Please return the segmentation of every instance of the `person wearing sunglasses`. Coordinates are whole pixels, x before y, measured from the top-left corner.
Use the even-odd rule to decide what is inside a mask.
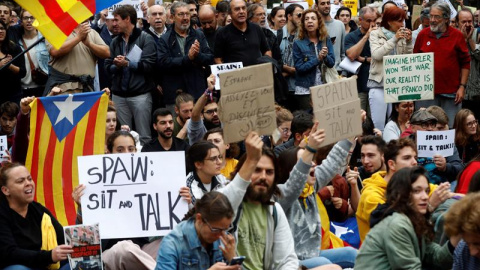
[[[157,258],[156,270],[175,269],[211,269],[234,270],[241,269],[241,265],[227,265],[233,258],[236,254],[236,246],[234,237],[227,232],[231,226],[234,216],[234,211],[226,195],[215,191],[208,193],[196,202],[195,207],[190,210],[185,217],[183,222],[177,225],[172,232],[167,235],[163,240]]]

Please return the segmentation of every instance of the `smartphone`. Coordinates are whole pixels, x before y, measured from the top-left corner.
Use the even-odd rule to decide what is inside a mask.
[[[335,43],[336,37],[332,37],[330,38],[332,43]]]
[[[232,260],[231,260],[229,265],[242,265],[244,260],[245,260],[246,257],[244,256],[239,256],[232,258]]]

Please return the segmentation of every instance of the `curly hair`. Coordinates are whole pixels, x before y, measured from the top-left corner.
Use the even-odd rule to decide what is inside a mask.
[[[310,13],[314,13],[316,16],[318,20],[318,27],[316,31],[317,32],[316,34],[319,40],[322,40],[326,38],[328,34],[327,29],[325,25],[325,23],[317,10],[312,9],[308,9],[304,11],[303,11],[301,19],[301,27],[298,34],[299,39],[303,39],[308,38],[308,34],[305,25],[305,18],[306,14]]]
[[[480,199],[480,193],[478,192],[468,194],[462,199],[451,206],[445,216],[445,231],[448,235],[452,236],[461,234],[466,233],[476,234],[480,234],[480,207],[478,207],[478,203]]]
[[[425,215],[418,212],[414,209],[411,202],[413,189],[412,186],[420,177],[425,177],[428,184],[428,178],[427,171],[422,167],[417,166],[411,167],[403,168],[396,172],[389,181],[387,187],[386,198],[387,198],[386,202],[389,206],[389,210],[404,214],[409,218],[414,228],[414,230],[419,240],[424,236],[430,241],[434,238],[433,225],[429,222],[430,214],[428,211]]]

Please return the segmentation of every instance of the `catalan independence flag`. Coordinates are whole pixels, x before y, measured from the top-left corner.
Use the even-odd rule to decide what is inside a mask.
[[[30,125],[30,138],[25,166],[30,170],[32,177],[36,183],[36,192],[35,199],[49,209],[63,225],[74,224],[76,216],[75,204],[71,196],[73,188],[78,185],[78,172],[77,157],[84,155],[104,154],[105,142],[106,117],[108,102],[108,96],[102,92],[91,92],[78,94],[36,98],[31,104]]]
[[[17,3],[32,14],[36,19],[34,25],[56,49],[59,49],[68,36],[69,36],[76,26],[95,14],[108,7],[121,1],[119,0],[16,0]]]

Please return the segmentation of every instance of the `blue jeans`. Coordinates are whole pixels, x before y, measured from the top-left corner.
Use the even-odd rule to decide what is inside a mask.
[[[434,100],[428,100],[416,101],[415,104],[415,108],[419,108],[423,107],[426,108],[433,105],[436,105],[440,107],[444,110],[447,115],[449,119],[449,128],[453,128],[453,124],[456,113],[461,109],[461,103],[456,105],[455,106],[454,98],[452,98],[436,94]]]
[[[300,264],[308,268],[312,268],[328,264],[336,264],[344,268],[353,268],[358,251],[351,247],[346,247],[342,248],[322,250],[320,254],[320,257],[316,257],[300,261]]]

